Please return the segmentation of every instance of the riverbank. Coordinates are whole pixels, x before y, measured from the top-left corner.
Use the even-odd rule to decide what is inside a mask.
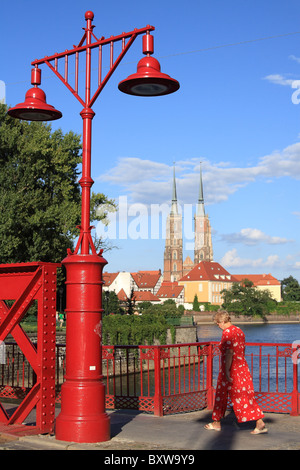
[[[176,332],[175,336],[176,340],[175,339],[175,344],[180,343],[193,343],[197,342],[197,335],[196,326],[194,325],[192,326],[178,326],[174,327]],[[64,345],[66,341],[66,330],[57,329],[56,334],[56,343]],[[173,344],[171,330],[168,328],[167,333],[166,344]],[[37,341],[37,333],[28,331],[27,333],[33,342]],[[155,340],[154,344],[158,345],[160,344],[158,340]]]
[[[246,324],[251,323],[251,324],[286,323],[293,323],[300,324],[300,314],[285,316],[287,315],[278,315],[274,314],[270,315],[267,315],[263,318],[255,317],[251,317],[243,315],[237,316],[231,314],[232,323],[237,324]],[[189,312],[189,314],[193,316],[195,325],[203,324],[212,323],[213,312]]]

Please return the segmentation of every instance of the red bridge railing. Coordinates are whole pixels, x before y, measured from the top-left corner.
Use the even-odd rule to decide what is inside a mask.
[[[195,343],[157,346],[103,346],[103,379],[106,385],[106,409],[135,409],[153,413],[159,416],[202,409],[212,409],[220,359],[216,341]],[[253,378],[257,402],[265,412],[288,413],[292,415],[300,415],[299,372],[300,344],[274,343],[246,343],[246,356]],[[25,358],[15,345],[6,344],[5,359],[4,364],[0,364],[0,395],[18,399],[34,384],[35,378]],[[63,381],[65,360],[65,345],[59,343],[56,347],[56,401],[60,402],[60,388]]]

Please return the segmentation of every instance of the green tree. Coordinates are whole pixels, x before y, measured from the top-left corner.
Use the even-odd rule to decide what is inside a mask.
[[[200,311],[200,307],[198,299],[197,294],[195,294],[193,302],[193,311],[199,312]]]
[[[184,305],[181,304],[177,306],[179,307],[177,309],[179,314],[180,313],[182,315],[184,315],[185,310]]]
[[[300,286],[298,281],[292,276],[288,276],[290,277],[285,278],[281,281],[282,291],[282,297],[283,301],[300,301]]]
[[[181,310],[178,309],[174,300],[172,299],[168,299],[162,304],[155,305],[150,303],[149,307],[144,309],[143,312],[143,316],[150,315],[155,316],[159,316],[166,319],[171,318],[181,317],[182,315]]]
[[[122,314],[124,313],[122,308],[121,307],[120,302],[117,295],[114,291],[109,291],[105,290],[102,294],[102,307],[104,311],[104,315],[115,314]]]
[[[130,315],[134,314],[135,308],[135,301],[134,290],[132,289],[129,297],[127,297],[126,304],[126,312],[129,316]]]
[[[7,114],[7,109],[6,105],[0,105],[0,214],[1,218],[0,233],[0,263],[9,263],[36,261],[59,262],[66,256],[67,248],[73,249],[73,245],[78,233],[76,226],[80,223],[81,204],[80,187],[78,182],[79,168],[81,161],[81,137],[71,132],[64,134],[59,130],[52,132],[51,126],[40,122],[28,122],[10,118]],[[105,214],[97,215],[97,207],[101,204],[114,207],[114,202],[109,200],[102,194],[92,194],[91,215],[92,220],[105,219]]]
[[[152,304],[150,301],[144,301],[137,304],[137,309],[140,314],[144,314],[142,313],[149,308],[151,308]]]
[[[245,282],[240,283],[234,283],[229,291],[225,289],[221,291],[223,298],[223,308],[237,315],[256,316],[263,317],[275,309],[276,303],[268,290],[261,290],[253,286],[252,281],[245,280]]]

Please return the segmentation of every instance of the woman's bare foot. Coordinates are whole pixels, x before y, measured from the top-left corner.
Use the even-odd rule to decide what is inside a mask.
[[[252,433],[250,434],[257,434],[266,433],[267,431],[264,421],[261,419],[260,419],[256,421],[256,426],[254,430],[250,432]]]
[[[214,421],[211,423],[209,423],[204,426],[205,429],[210,430],[220,431],[221,429],[221,423],[218,421]]]
[[[265,426],[265,424],[263,420],[262,419],[258,419],[260,420],[257,420],[256,424],[256,428],[260,430],[262,430]]]

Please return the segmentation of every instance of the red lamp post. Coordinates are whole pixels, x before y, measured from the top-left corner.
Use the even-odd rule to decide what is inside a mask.
[[[102,256],[102,250],[97,254],[91,237],[90,212],[90,192],[93,181],[91,177],[91,142],[92,120],[95,114],[91,108],[98,96],[137,36],[143,33],[143,53],[147,56],[139,61],[137,73],[130,76],[119,84],[119,89],[126,93],[141,96],[160,96],[179,90],[179,83],[167,75],[160,72],[160,64],[151,55],[153,51],[153,38],[150,33],[155,27],[149,26],[106,39],[97,39],[93,32],[93,12],[87,10],[85,17],[87,23],[84,34],[79,44],[72,49],[33,61],[31,81],[34,86],[26,94],[25,101],[8,110],[8,115],[21,119],[43,121],[59,119],[63,114],[47,103],[45,93],[38,87],[41,82],[41,72],[38,65],[46,64],[73,94],[83,106],[81,113],[83,124],[82,176],[79,182],[82,188],[81,221],[79,238],[74,253],[68,250],[68,256],[62,261],[66,268],[67,303],[66,350],[66,377],[61,392],[61,411],[56,421],[56,439],[61,440],[79,442],[102,442],[110,439],[110,420],[105,411],[105,387],[102,381],[102,358],[101,335],[102,301],[102,271],[107,262]],[[85,98],[81,98],[78,91],[79,54],[86,52]],[[91,53],[94,48],[98,48],[98,87],[95,93],[91,96]],[[106,76],[102,79],[102,50],[105,45],[110,45],[110,67]],[[69,56],[75,55],[75,85],[71,86],[68,77]],[[122,50],[114,60],[114,43],[122,41]],[[59,72],[58,63],[64,60],[64,76]]]

